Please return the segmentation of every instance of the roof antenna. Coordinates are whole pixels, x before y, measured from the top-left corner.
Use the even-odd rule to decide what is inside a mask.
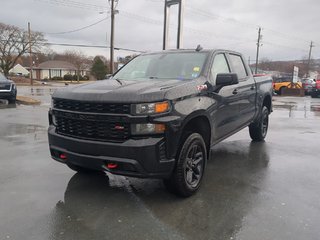
[[[200,44],[199,44],[196,49],[197,52],[201,51],[203,49]]]

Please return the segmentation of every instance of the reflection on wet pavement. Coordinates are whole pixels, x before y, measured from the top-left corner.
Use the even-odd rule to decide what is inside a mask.
[[[49,87],[43,88],[39,88],[33,87],[31,88],[30,89],[30,95],[33,96],[43,96],[48,94],[48,92],[51,96],[52,94],[56,88],[47,88]]]
[[[33,96],[40,99],[47,105],[37,106],[18,105],[9,109],[7,105],[0,112],[0,216],[0,239],[21,239],[26,240],[41,239],[58,240],[133,239],[176,239],[199,240],[206,239],[223,240],[227,239],[264,240],[276,239],[282,240],[319,239],[320,208],[318,204],[320,183],[319,178],[320,162],[315,150],[318,146],[320,129],[319,120],[320,99],[293,97],[274,97],[274,111],[270,117],[270,127],[265,143],[252,143],[246,128],[212,148],[212,158],[208,161],[203,183],[198,193],[187,199],[178,198],[166,190],[161,180],[151,179],[137,179],[108,174],[94,175],[76,174],[64,165],[56,162],[50,158],[46,130],[48,126],[48,107],[50,103],[50,90],[44,90],[44,95]],[[30,89],[25,87],[25,95],[30,94]]]
[[[274,97],[273,106],[273,108],[277,110],[286,111],[288,114],[289,118],[311,118],[320,117],[320,99],[311,99],[310,97],[300,98],[295,98],[296,102],[291,100],[292,97]]]
[[[93,237],[97,239],[107,235],[112,239],[123,239],[130,232],[135,233],[130,236],[130,239],[147,239],[145,231],[149,232],[148,239],[232,239],[241,228],[243,220],[247,212],[254,204],[267,173],[269,160],[266,143],[253,143],[240,141],[221,144],[213,149],[213,158],[209,161],[205,179],[202,188],[194,197],[186,199],[179,198],[167,192],[160,180],[145,180],[108,175],[89,175],[75,174],[69,181],[64,197],[64,201],[58,201],[52,217],[53,223],[51,235],[56,239],[63,233],[63,239],[88,239]]]

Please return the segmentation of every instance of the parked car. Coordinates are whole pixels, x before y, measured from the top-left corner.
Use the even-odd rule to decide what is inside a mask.
[[[306,95],[310,95],[312,91],[312,89],[315,85],[316,83],[315,79],[307,78],[302,78],[301,80],[302,86],[305,91],[305,92]]]
[[[9,102],[11,104],[16,102],[17,91],[15,83],[13,81],[9,80],[0,72],[0,99],[7,99]]]
[[[314,85],[312,89],[311,96],[313,98],[319,97],[320,95],[320,79],[318,79]]]
[[[273,87],[275,92],[280,95],[284,93],[283,92],[286,88],[290,88],[291,86],[292,80],[288,78],[277,78],[273,79]],[[300,82],[296,83],[298,84],[301,89],[302,87],[302,83]]]
[[[64,163],[72,169],[79,172],[98,171],[107,171],[114,174],[145,178],[162,178],[168,190],[185,197],[192,195],[199,189],[210,154],[210,148],[222,140],[248,126],[251,138],[255,141],[263,141],[266,136],[269,123],[268,119],[272,109],[272,80],[270,76],[253,77],[249,67],[240,53],[224,50],[200,50],[178,50],[148,53],[138,56],[125,65],[110,79],[89,84],[69,87],[55,91],[52,97],[52,107],[49,111],[49,125],[48,132],[50,153],[54,160]]]

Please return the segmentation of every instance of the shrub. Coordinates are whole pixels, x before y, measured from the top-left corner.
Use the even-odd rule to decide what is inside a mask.
[[[54,80],[63,80],[63,78],[58,76],[55,76],[50,79]]]
[[[69,80],[69,81],[73,80],[73,76],[70,74],[65,74],[63,78],[65,80]]]

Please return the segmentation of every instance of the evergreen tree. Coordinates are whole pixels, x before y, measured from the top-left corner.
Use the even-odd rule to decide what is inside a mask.
[[[93,64],[91,70],[92,75],[95,76],[96,79],[99,80],[105,79],[105,77],[107,73],[107,68],[104,63],[99,56],[96,56],[94,59]]]

